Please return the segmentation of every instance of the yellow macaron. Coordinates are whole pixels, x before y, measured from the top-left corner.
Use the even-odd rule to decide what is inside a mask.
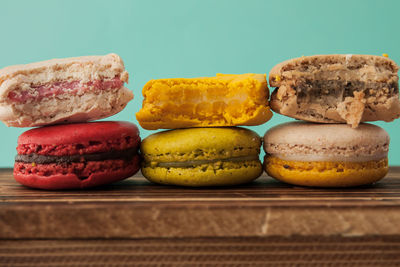
[[[259,159],[259,155],[261,143],[260,137],[254,132],[247,129],[236,127],[230,128],[194,128],[173,130],[156,133],[147,137],[142,141],[141,148],[141,152],[143,157],[142,170],[143,175],[149,180],[156,183],[165,184],[196,187],[205,186],[224,186],[240,184],[249,182],[259,177],[262,172],[262,165]]]
[[[265,75],[248,73],[239,75],[227,74],[218,74],[214,77],[186,78],[176,78],[151,80],[147,82],[142,91],[144,99],[142,108],[136,113],[136,117],[140,125],[145,129],[151,130],[160,129],[172,129],[196,127],[250,126],[263,124],[271,118],[272,114],[268,105],[269,91]]]
[[[345,187],[363,185],[373,183],[383,178],[388,173],[388,157],[389,137],[386,131],[379,127],[374,125],[362,123],[356,129],[344,124],[321,124],[302,122],[289,122],[272,128],[264,135],[264,149],[266,153],[264,164],[264,168],[269,175],[281,181],[296,185],[320,187]]]

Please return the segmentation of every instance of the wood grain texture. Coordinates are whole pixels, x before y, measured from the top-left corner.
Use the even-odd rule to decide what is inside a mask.
[[[18,184],[14,181],[10,170],[0,170],[0,266],[205,266],[400,266],[400,167],[392,167],[387,177],[375,185],[344,189],[322,189],[291,186],[276,181],[265,175],[250,184],[234,187],[194,189],[151,184],[139,175],[112,185],[88,190],[64,191],[46,191],[30,189]]]
[[[10,170],[3,170],[0,174],[0,238],[34,239],[41,238],[57,239],[64,238],[135,238],[208,237],[291,236],[295,235],[308,236],[349,236],[400,235],[400,168],[391,168],[388,177],[375,185],[345,189],[320,189],[290,186],[276,181],[265,175],[253,183],[237,187],[196,189],[155,185],[148,182],[139,175],[112,185],[89,190],[65,191],[46,191],[30,189],[18,184],[13,180]]]
[[[370,238],[342,238],[300,237],[284,238],[280,237],[254,238],[199,238],[165,239],[113,240],[8,240],[0,243],[0,266],[7,266],[134,266],[291,266],[400,266],[400,238],[387,237],[383,238],[374,237]]]

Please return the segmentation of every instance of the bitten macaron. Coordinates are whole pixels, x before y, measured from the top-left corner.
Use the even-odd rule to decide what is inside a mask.
[[[123,85],[128,82],[129,76],[120,57],[114,53],[102,56],[89,56],[59,59],[55,59],[23,65],[10,66],[0,70],[0,118],[7,126],[20,127],[26,127],[41,126],[53,124],[90,121],[108,117],[121,111],[133,97],[133,93]]]
[[[355,128],[362,122],[380,120],[389,122],[400,117],[400,107],[398,77],[398,65],[392,60],[384,56],[341,54],[343,55],[323,55],[307,56],[288,60],[277,65],[269,72],[269,85],[276,88],[271,96],[270,106],[274,111],[283,115],[306,121],[322,123],[346,123]]]
[[[264,164],[265,170],[270,176],[287,183],[296,185],[320,187],[346,187],[363,185],[373,183],[383,178],[388,173],[388,161],[389,135],[385,130],[375,125],[363,123],[354,129],[345,124],[322,124],[302,122],[289,122],[274,127],[267,131],[264,137],[264,149],[266,153]]]
[[[261,138],[254,132],[247,129],[236,127],[230,128],[200,128],[180,129],[161,132],[150,135],[142,141],[141,147],[141,151],[143,159],[142,166],[142,174],[149,180],[156,183],[174,185],[197,187],[198,186],[224,186],[240,184],[249,182],[259,177],[262,172],[262,165],[259,159],[259,155],[261,144]]]
[[[142,92],[144,97],[142,109],[136,115],[137,120],[142,127],[149,130],[200,127],[243,126],[259,125],[268,121],[272,115],[268,104],[269,92],[265,75],[248,73],[239,75],[227,74],[218,74],[214,77],[186,78],[178,78],[150,80],[144,87]]]
[[[138,151],[140,144],[139,130],[136,125],[128,122],[121,122],[104,121],[98,122],[57,125],[32,129],[25,132],[18,138],[17,155],[15,159],[14,176],[18,182],[29,187],[52,190],[86,188],[107,184],[130,177],[140,169],[140,158]]]

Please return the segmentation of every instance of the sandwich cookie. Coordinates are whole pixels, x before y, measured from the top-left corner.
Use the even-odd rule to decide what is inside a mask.
[[[17,149],[18,154],[15,159],[14,176],[18,182],[29,187],[54,190],[59,189],[87,188],[107,184],[130,177],[140,169],[140,159],[138,152],[140,141],[138,128],[133,124],[126,122],[105,122],[99,122],[57,125],[38,128],[27,131],[19,137]]]
[[[267,84],[265,75],[261,74],[247,74],[237,75],[217,74],[216,77],[193,78],[189,79],[182,78],[151,80],[144,86],[143,91],[144,99],[142,109],[136,115],[137,120],[142,127],[149,130],[162,129],[170,129],[198,127],[236,126],[243,125],[256,125],[263,124],[271,118],[272,114],[268,105],[269,91]]]
[[[240,184],[249,182],[260,176],[262,172],[262,165],[259,159],[259,155],[261,143],[261,139],[255,132],[242,128],[191,128],[166,131],[153,134],[144,139],[141,145],[141,152],[144,160],[142,163],[142,174],[149,180],[156,183],[174,185],[198,187],[203,186],[224,186]]]
[[[345,124],[319,124],[303,122],[291,122],[276,126],[267,131],[264,137],[264,149],[266,153],[264,164],[266,172],[271,176],[284,182],[296,185],[323,187],[343,187],[363,185],[373,183],[383,178],[388,173],[388,162],[389,136],[386,131],[377,126],[369,124],[361,124],[355,129]]]
[[[132,92],[123,86],[128,82],[129,75],[125,70],[123,62],[117,54],[110,54],[105,56],[91,56],[61,59],[56,59],[24,65],[11,66],[0,70],[0,118],[7,126],[22,127],[28,127],[69,122],[84,122],[104,118],[115,114],[121,111],[133,97]]]
[[[271,70],[269,74],[270,86],[277,87],[271,96],[270,106],[276,112],[294,118],[311,122],[328,123],[349,123],[354,129],[360,122],[381,120],[389,122],[400,117],[400,108],[398,78],[398,67],[395,62],[386,57],[367,55],[319,55],[296,58],[280,63]]]

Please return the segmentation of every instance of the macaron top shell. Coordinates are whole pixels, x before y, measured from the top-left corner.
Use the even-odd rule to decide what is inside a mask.
[[[71,78],[75,79],[90,78],[96,79],[96,76],[110,77],[112,78],[118,75],[122,78],[123,81],[128,82],[129,75],[125,70],[124,64],[121,58],[115,54],[109,54],[102,56],[86,56],[70,58],[54,59],[38,62],[22,65],[17,65],[6,67],[0,70],[0,96],[3,96],[8,88],[7,80],[11,79],[22,80],[22,77],[30,82],[34,82],[34,81],[43,83],[56,80]],[[42,74],[44,73],[49,75]]]
[[[292,160],[318,160],[316,161],[330,160],[361,161],[381,159],[387,157],[389,143],[390,139],[388,133],[383,129],[375,125],[362,123],[355,129],[348,125],[344,124],[321,124],[302,122],[290,122],[276,126],[267,131],[264,137],[264,150],[269,154],[276,155],[283,159]]]
[[[323,63],[350,64],[359,64],[359,62],[374,62],[377,66],[381,65],[386,67],[394,72],[398,73],[397,72],[399,68],[397,64],[394,61],[387,57],[372,55],[364,55],[342,54],[336,54],[332,55],[321,55],[305,56],[287,60],[278,64],[273,67],[269,73],[269,82],[270,86],[275,87],[281,86],[284,75],[286,71],[290,71],[296,66],[306,66],[316,64],[316,62]]]
[[[349,146],[369,144],[381,144],[388,143],[390,139],[388,133],[383,129],[375,125],[369,124],[360,124],[358,128],[353,129],[349,125],[343,124],[321,124],[296,121],[294,122],[284,123],[270,129],[266,134],[264,140],[265,143],[276,143],[297,144],[327,147],[335,145]]]
[[[146,160],[169,161],[183,161],[194,158],[198,159],[222,158],[237,157],[254,154],[258,155],[261,144],[261,138],[254,132],[244,128],[200,128],[180,129],[162,132],[157,133],[149,136],[142,141],[141,150],[143,155]]]
[[[18,145],[29,144],[46,144],[50,145],[83,143],[97,141],[104,141],[123,138],[129,136],[138,142],[140,140],[138,127],[130,122],[107,121],[101,121],[99,122],[81,123],[71,124],[55,125],[32,129],[25,132],[18,138]]]

